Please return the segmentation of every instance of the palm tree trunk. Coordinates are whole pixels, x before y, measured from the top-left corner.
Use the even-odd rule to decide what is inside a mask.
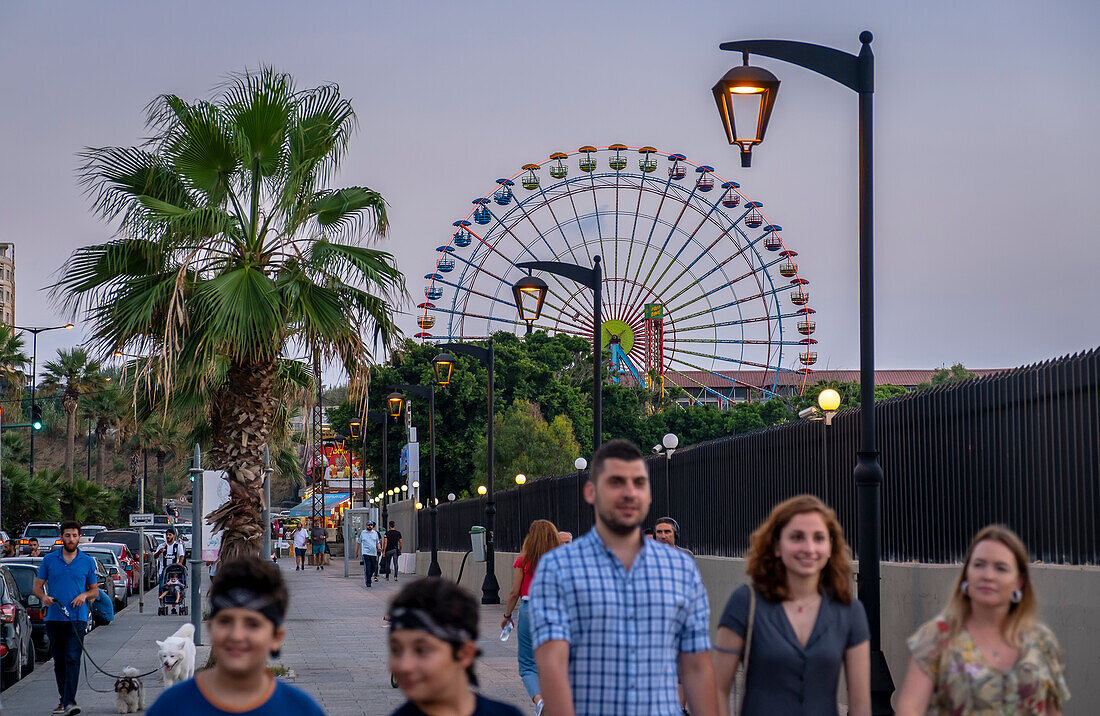
[[[75,481],[74,465],[75,443],[76,419],[77,401],[66,394],[63,400],[63,406],[66,412],[66,443],[64,461],[65,477],[71,482]]]
[[[277,366],[274,360],[231,363],[227,373],[226,382],[212,401],[211,422],[212,434],[210,456],[214,468],[226,471],[230,485],[230,497],[227,503],[205,517],[205,521],[215,530],[224,530],[218,561],[223,562],[242,556],[258,556],[265,527],[262,522],[263,449],[269,438],[275,405],[271,395],[271,387]]]
[[[164,492],[165,482],[164,463],[166,455],[165,451],[157,448],[156,455],[157,474],[156,481],[156,509],[158,513],[163,512],[164,507]]]
[[[95,476],[96,483],[101,486],[104,484],[103,477],[103,468],[106,458],[106,425],[98,421],[95,431],[97,451],[97,456]]]

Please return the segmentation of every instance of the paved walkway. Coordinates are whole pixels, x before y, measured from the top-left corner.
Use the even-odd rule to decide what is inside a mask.
[[[292,560],[279,560],[292,595],[286,624],[287,636],[278,662],[297,673],[292,683],[313,695],[330,716],[387,716],[405,701],[399,690],[391,688],[387,667],[387,633],[382,618],[387,604],[401,585],[382,580],[369,590],[364,586],[361,566],[353,563],[350,576],[344,579],[342,559],[335,561],[324,571],[294,572]],[[114,624],[96,629],[85,640],[86,649],[105,670],[116,673],[131,665],[144,672],[157,666],[155,641],[171,634],[186,618],[156,616],[156,602],[147,598],[145,614],[140,614],[135,597],[128,608],[118,613]],[[479,645],[484,653],[477,668],[483,694],[515,705],[525,713],[533,712],[516,670],[516,638],[502,644],[498,638],[503,605],[481,607],[481,638]],[[42,662],[31,675],[2,692],[3,714],[19,715],[48,714],[58,701],[52,662]],[[93,687],[108,693],[94,693],[83,676],[77,697],[85,714],[116,714],[113,680],[99,673],[89,677]],[[155,675],[144,678],[148,705],[163,691]],[[199,647],[199,663],[204,663],[209,647]]]

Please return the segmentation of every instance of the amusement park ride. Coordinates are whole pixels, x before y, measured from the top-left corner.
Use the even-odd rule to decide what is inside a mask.
[[[665,376],[723,406],[739,388],[774,396],[780,382],[804,388],[816,359],[814,309],[809,306],[809,281],[800,274],[795,252],[783,241],[781,227],[766,220],[761,202],[748,200],[737,182],[721,179],[711,166],[689,162],[684,155],[612,143],[609,147],[584,146],[572,153],[556,152],[543,162],[526,164],[513,177],[497,179],[494,191],[474,200],[469,214],[454,222],[450,239],[435,249],[434,269],[425,275],[425,302],[419,304],[417,338],[426,341],[478,341],[499,330],[525,331],[511,297],[511,284],[528,273],[516,265],[530,261],[562,261],[590,267],[594,255],[603,256],[604,317],[600,341],[610,355],[611,377],[663,391]],[[592,322],[584,288],[549,273],[538,273],[550,285],[537,329],[592,338]],[[657,172],[660,157],[667,161],[667,171]],[[579,172],[570,176],[574,156]]]

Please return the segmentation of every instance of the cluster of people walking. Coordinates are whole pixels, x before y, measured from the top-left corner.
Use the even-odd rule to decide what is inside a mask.
[[[851,554],[834,511],[815,496],[799,495],[777,505],[751,536],[747,559],[748,583],[735,589],[726,601],[712,642],[709,598],[693,555],[678,545],[680,526],[674,518],[660,518],[650,540],[641,531],[651,505],[649,477],[641,451],[629,441],[613,440],[596,451],[583,495],[595,514],[595,528],[574,540],[545,519],[532,522],[517,560],[501,626],[503,638],[515,629],[519,671],[534,713],[543,716],[705,716],[839,713],[838,689],[843,676],[849,715],[871,714],[871,660],[868,618],[854,592]],[[1059,715],[1069,698],[1063,653],[1051,631],[1041,623],[1025,546],[1010,529],[994,524],[975,535],[942,613],[920,627],[906,642],[911,656],[896,702],[898,714]],[[164,693],[149,711],[151,716],[190,713],[323,713],[306,693],[275,681],[265,669],[267,656],[279,653],[289,595],[278,569],[269,563],[247,560],[222,566],[212,584],[210,628],[215,666]],[[519,716],[520,710],[477,693],[478,603],[467,591],[444,579],[426,578],[405,585],[388,607],[389,671],[408,701],[393,715]],[[394,525],[380,538],[371,522],[357,538],[370,588],[377,558],[401,546]],[[93,587],[82,577],[66,593],[76,608]],[[51,579],[61,560],[43,568],[42,580]]]
[[[779,503],[751,537],[747,560],[749,583],[734,590],[722,611],[714,641],[710,640],[710,604],[692,554],[678,545],[679,525],[673,518],[659,518],[650,541],[640,530],[652,503],[649,480],[642,452],[632,443],[616,439],[596,452],[583,497],[594,509],[596,527],[567,546],[557,546],[552,523],[534,521],[518,558],[502,627],[512,624],[513,609],[517,609],[519,673],[538,715],[611,714],[837,714],[839,682],[843,673],[849,715],[871,714],[870,633],[864,608],[854,594],[851,554],[834,511],[813,495],[800,495]],[[907,642],[911,658],[897,701],[898,714],[1059,714],[1068,698],[1063,653],[1051,631],[1037,619],[1037,599],[1030,580],[1026,548],[1012,531],[1002,526],[989,526],[974,536],[949,600],[940,615],[920,627]]]

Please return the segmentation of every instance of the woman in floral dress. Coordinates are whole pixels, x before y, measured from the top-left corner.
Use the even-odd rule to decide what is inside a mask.
[[[1064,654],[1051,630],[1037,620],[1037,600],[1029,578],[1027,552],[1019,537],[1005,526],[995,525],[982,529],[972,540],[948,605],[939,616],[921,626],[907,641],[912,656],[899,698],[897,712],[899,716],[943,715],[1009,716],[1061,714],[1069,693],[1064,676]]]

